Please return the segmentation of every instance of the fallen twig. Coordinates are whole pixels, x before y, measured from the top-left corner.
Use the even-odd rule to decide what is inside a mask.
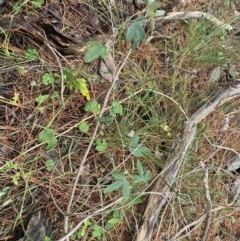
[[[212,206],[211,197],[209,192],[208,177],[208,170],[207,166],[203,163],[201,161],[201,166],[203,170],[204,174],[203,180],[205,189],[205,193],[207,205],[206,210],[206,222],[202,236],[201,240],[204,241],[206,240],[207,236],[210,226],[211,219],[212,215]]]

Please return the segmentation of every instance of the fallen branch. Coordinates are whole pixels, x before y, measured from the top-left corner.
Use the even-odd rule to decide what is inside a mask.
[[[229,24],[227,24],[221,21],[212,15],[208,13],[197,11],[187,11],[185,12],[169,12],[166,16],[156,17],[155,20],[156,23],[163,23],[168,22],[174,20],[182,20],[197,19],[204,18],[209,21],[213,23],[214,25],[219,26],[227,30],[233,30],[233,27]]]
[[[175,180],[179,170],[182,164],[187,151],[193,140],[196,132],[196,128],[197,124],[205,118],[211,113],[218,107],[224,103],[236,97],[240,96],[240,80],[235,80],[232,85],[227,86],[227,87],[217,94],[198,109],[189,119],[186,123],[185,127],[182,133],[181,143],[179,143],[176,149],[177,151],[174,157],[169,160],[154,186],[153,192],[159,192],[165,195],[157,195],[151,194],[149,197],[147,206],[144,214],[143,223],[136,237],[135,241],[149,241],[151,238],[153,229],[160,213],[162,209],[165,205],[167,201],[167,198],[171,192],[171,188]]]

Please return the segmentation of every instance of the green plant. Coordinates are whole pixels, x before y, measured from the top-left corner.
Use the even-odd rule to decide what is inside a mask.
[[[146,12],[146,17],[148,17],[150,21],[151,35],[152,37],[155,30],[155,22],[154,18],[159,16],[163,16],[165,13],[165,11],[163,10],[158,10],[156,9],[160,8],[161,4],[158,2],[154,0],[147,0],[146,3],[147,7]]]
[[[106,150],[108,146],[107,140],[106,139],[102,139],[98,138],[95,143],[96,143],[96,149],[98,152],[102,152]]]
[[[146,17],[137,19],[132,22],[127,29],[125,39],[126,37],[126,41],[131,43],[132,45],[132,50],[136,49],[137,48],[139,43],[141,42],[145,42],[146,40],[146,33],[144,27],[145,23],[146,25],[146,20],[148,19],[150,20],[151,36],[153,36],[155,29],[155,22],[154,18],[165,14],[165,10],[157,10],[161,5],[160,3],[154,0],[147,0],[146,3],[147,6],[145,10],[146,12]]]
[[[116,225],[120,223],[123,218],[122,212],[119,210],[114,210],[111,218],[106,222],[105,227],[106,231],[110,230],[112,228]]]
[[[58,142],[59,141],[55,138],[56,132],[54,130],[47,128],[42,131],[41,131],[39,135],[38,140],[39,143],[44,143],[45,141],[47,145],[46,148],[48,150],[52,149],[57,146]]]
[[[103,228],[100,226],[96,224],[93,226],[92,237],[97,239],[101,239],[103,232]]]
[[[48,99],[49,95],[44,95],[40,94],[39,96],[35,98],[35,101],[38,105],[39,106],[42,104]]]
[[[129,182],[124,174],[119,172],[115,171],[110,174],[115,178],[116,181],[111,184],[105,188],[103,192],[106,194],[107,193],[112,192],[119,189],[120,188],[122,188],[123,195],[126,201],[127,200],[128,200],[130,196],[130,186]]]
[[[44,75],[43,73],[42,80],[42,81],[44,85],[53,84],[54,82],[54,78],[53,73],[45,73]]]
[[[79,126],[78,125],[80,131],[84,133],[87,133],[89,129],[90,125],[87,121],[84,121],[80,123]]]
[[[38,58],[38,54],[36,49],[32,49],[28,48],[25,53],[25,58],[29,61],[36,61]]]
[[[34,0],[30,1],[33,7],[37,8],[41,8],[44,4],[45,1],[43,0]]]
[[[134,20],[132,24],[128,27],[126,34],[126,41],[131,43],[132,45],[131,49],[135,50],[140,42],[144,42],[146,39],[146,33],[143,27],[146,21],[146,19],[136,19],[138,20]]]
[[[76,69],[76,71],[73,71],[69,68],[65,68],[64,67],[63,72],[66,82],[66,86],[71,90],[76,90],[80,91],[83,96],[85,96],[88,101],[90,100],[90,95],[87,86],[86,80],[84,78],[80,78],[78,77],[79,73]]]
[[[131,184],[127,178],[125,173],[117,172],[118,171],[114,171],[110,174],[117,180],[105,188],[103,192],[106,194],[107,193],[115,191],[121,188],[122,188],[122,191],[124,199],[127,200],[130,198],[130,194],[131,190],[135,188],[134,183],[148,182],[147,181],[149,178],[151,173],[150,170],[148,170],[144,173],[142,165],[140,161],[138,159],[137,164],[137,168],[138,174],[136,175],[132,175],[131,177],[133,180],[135,182]]]
[[[133,175],[133,178],[136,184],[137,183],[146,182],[149,178],[151,173],[150,170],[147,170],[144,174],[144,171],[141,163],[138,159],[137,161],[137,167],[138,175]]]
[[[129,145],[129,150],[131,153],[133,155],[137,157],[142,157],[147,156],[151,153],[149,149],[146,147],[140,145],[139,142],[139,137],[140,136],[136,135],[135,136],[131,138]]]
[[[71,235],[71,238],[75,239],[73,240],[78,240],[86,236],[87,235],[87,231],[88,229],[90,230],[91,228],[91,233],[92,237],[96,239],[100,239],[102,237],[103,231],[102,227],[96,224],[93,224],[90,220],[86,220],[85,222],[84,220],[83,227],[79,230],[81,231],[75,232],[75,233]]]
[[[88,227],[92,225],[91,224],[90,220],[86,220],[85,222],[84,220],[83,226],[79,232],[76,232],[71,235],[71,236],[75,241],[75,239],[79,239],[85,236],[87,232]]]
[[[100,109],[100,104],[96,101],[90,101],[86,102],[86,103],[84,107],[84,109],[86,112],[90,111],[94,114],[96,115],[99,111]]]
[[[111,108],[109,110],[109,116],[105,116],[98,118],[98,121],[101,122],[105,123],[108,128],[113,122],[114,120],[117,116],[122,116],[123,114],[123,108],[122,104],[121,104],[117,101],[113,101],[111,105]]]
[[[45,165],[47,170],[50,172],[54,170],[55,166],[55,164],[53,160],[51,159],[49,159],[45,161]]]
[[[102,57],[104,59],[106,58],[108,54],[107,50],[100,42],[94,41],[90,41],[86,43],[90,46],[87,50],[84,56],[84,62],[87,63],[88,63],[98,58],[98,57]]]

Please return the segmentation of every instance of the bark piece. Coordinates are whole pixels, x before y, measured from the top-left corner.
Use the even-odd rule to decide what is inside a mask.
[[[22,238],[17,241],[44,241],[45,237],[51,237],[52,232],[49,220],[47,220],[45,216],[41,210],[32,215],[32,216],[28,224],[26,232],[23,238]]]

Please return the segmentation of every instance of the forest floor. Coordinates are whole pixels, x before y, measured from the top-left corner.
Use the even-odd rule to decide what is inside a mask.
[[[156,178],[174,152],[176,144],[180,141],[184,123],[197,109],[234,79],[240,79],[240,54],[238,2],[229,0],[148,1],[148,5],[139,5],[137,0],[95,1],[22,0],[18,1],[2,1],[0,8],[0,207],[0,240],[16,240],[23,237],[33,213],[41,210],[51,222],[52,237],[43,240],[61,240],[64,235],[77,227],[68,240],[102,240],[127,241],[133,240],[141,226],[148,195]],[[240,239],[239,185],[240,151],[240,98],[236,97],[218,108],[198,125],[194,141],[186,155],[166,205],[160,215],[152,235],[152,240],[203,240],[203,231],[207,230],[207,240],[231,241]],[[174,12],[198,11],[210,14],[234,28],[230,31],[204,18],[168,21],[159,24],[154,17]],[[206,182],[202,162],[208,167],[207,188],[211,198],[212,212],[210,227],[206,229],[206,219],[200,219],[209,209],[206,199]]]

